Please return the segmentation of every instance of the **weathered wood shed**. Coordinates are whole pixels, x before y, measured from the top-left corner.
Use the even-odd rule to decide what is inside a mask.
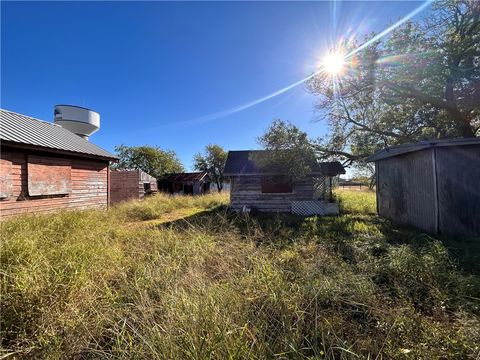
[[[135,199],[142,199],[146,196],[151,194],[157,192],[157,179],[154,177],[140,170],[113,170],[110,174],[110,203],[112,204]]]
[[[340,174],[344,174],[345,170],[339,162],[326,162],[313,164],[311,173],[300,179],[292,180],[284,174],[268,173],[258,164],[258,158],[267,153],[263,150],[249,150],[245,151],[229,151],[224,171],[224,175],[229,177],[231,182],[230,193],[230,206],[233,211],[254,210],[265,212],[290,212],[302,215],[311,215],[338,214],[338,204],[332,201],[331,193],[332,185],[332,178]]]
[[[377,210],[378,214],[399,223],[409,224],[431,233],[476,235],[480,234],[480,138],[466,138],[460,139],[424,141],[412,144],[408,144],[387,148],[371,156],[368,160],[375,162],[376,174],[376,180]]]
[[[158,187],[159,185],[159,190],[172,194],[179,194],[198,195],[205,194],[210,192],[210,180],[208,174],[205,172],[192,172],[188,173],[174,173],[166,174],[163,178],[159,180]]]
[[[116,160],[115,156],[68,130],[60,126],[6,110],[0,109],[0,118],[1,122],[0,131],[0,217],[4,218],[18,214],[33,212],[46,212],[65,209],[107,208],[108,203],[109,171],[109,162]]]

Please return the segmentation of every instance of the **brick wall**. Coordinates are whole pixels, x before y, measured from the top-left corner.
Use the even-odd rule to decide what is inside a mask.
[[[108,161],[104,161],[75,158],[21,150],[6,150],[2,148],[1,155],[0,181],[1,185],[0,208],[0,217],[7,217],[18,214],[36,212],[49,212],[64,209],[106,208],[108,204],[108,180],[109,174]],[[47,195],[33,196],[29,195],[29,168],[31,172],[30,179],[34,181],[37,188],[32,193],[40,192]],[[61,180],[68,181],[68,187],[62,187],[60,192],[57,188],[45,191],[45,186],[49,187],[49,178],[52,183],[64,184]],[[63,172],[63,179],[58,177],[59,167]],[[38,190],[38,180],[43,184],[42,190]],[[31,162],[29,167],[29,158]]]

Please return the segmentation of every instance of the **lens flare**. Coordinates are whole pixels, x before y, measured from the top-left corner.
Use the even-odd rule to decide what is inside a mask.
[[[323,60],[322,65],[327,73],[331,75],[338,75],[343,70],[345,62],[344,56],[341,54],[337,52],[332,52],[326,56]]]
[[[428,7],[434,0],[425,0],[421,5],[389,27],[361,45],[347,54],[338,54],[334,56],[327,56],[321,65],[319,70],[291,84],[260,98],[238,106],[194,119],[174,123],[160,127],[176,125],[182,124],[187,125],[197,124],[212,121],[242,111],[269,100],[294,88],[303,84],[314,77],[326,72],[332,75],[332,79],[336,82],[336,77],[345,67],[346,60],[350,63],[356,59],[353,56],[374,42],[385,36]]]

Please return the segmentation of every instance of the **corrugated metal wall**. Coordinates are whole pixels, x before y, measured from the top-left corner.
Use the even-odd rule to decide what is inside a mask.
[[[429,150],[414,152],[381,160],[376,163],[377,178],[378,206],[379,215],[389,218],[396,222],[412,225],[429,232],[436,232],[437,214],[435,207],[436,199],[434,177],[433,152],[430,148]]]
[[[376,162],[377,181],[377,207],[379,215],[389,218],[396,222],[412,225],[428,232],[447,234],[480,235],[480,145],[466,145],[464,146],[453,146],[437,147],[409,153],[380,160]]]
[[[459,146],[439,147],[435,149],[436,153],[437,174],[438,184],[439,216],[439,233],[455,234],[480,235],[480,146],[470,146]]]

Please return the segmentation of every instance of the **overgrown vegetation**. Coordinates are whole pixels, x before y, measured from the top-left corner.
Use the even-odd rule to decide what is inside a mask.
[[[374,193],[341,191],[336,194],[342,201],[343,215],[338,217],[313,217],[304,219],[292,216],[262,215],[253,217],[227,213],[225,196],[177,197],[156,196],[145,201],[125,204],[105,212],[91,211],[20,217],[1,223],[1,251],[2,305],[1,328],[3,352],[19,358],[217,358],[289,358],[348,359],[364,358],[451,359],[478,358],[480,350],[480,282],[472,261],[463,262],[462,252],[451,250],[439,240],[411,229],[395,226],[375,216]],[[188,214],[180,219],[174,214]]]

